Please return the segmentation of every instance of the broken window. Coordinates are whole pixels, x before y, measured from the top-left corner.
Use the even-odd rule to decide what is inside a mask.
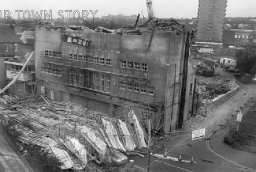
[[[77,39],[75,38],[74,37],[72,42],[74,43],[77,43]]]
[[[140,63],[138,62],[134,62],[134,69],[139,70],[140,70]]]
[[[128,64],[128,68],[133,69],[133,62],[130,62],[129,60]]]
[[[82,45],[83,40],[79,39],[78,40],[78,44],[81,45]]]
[[[126,68],[127,66],[127,62],[123,60],[121,62],[121,67]]]
[[[148,65],[145,63],[141,63],[142,67],[142,68],[143,71],[147,71],[148,69]]]
[[[71,43],[72,41],[72,37],[69,36],[67,40],[68,43]]]
[[[45,50],[45,56],[48,56],[49,54],[48,50]]]

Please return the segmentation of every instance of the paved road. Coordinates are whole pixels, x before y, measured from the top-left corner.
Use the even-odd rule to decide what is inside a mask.
[[[199,141],[195,141],[195,142],[191,144],[181,143],[177,146],[173,147],[173,148],[168,150],[168,156],[177,157],[181,155],[181,159],[186,160],[192,160],[192,156],[196,162],[195,164],[187,164],[179,162],[175,162],[152,157],[151,156],[150,171],[153,172],[208,172],[237,172],[248,171],[234,164],[227,161],[225,161],[221,158],[212,153],[208,148],[205,140],[201,140]],[[136,165],[146,170],[147,168],[147,161],[144,160],[148,157],[144,157],[146,158],[133,157],[136,163]],[[163,154],[164,154],[164,150],[157,152]]]
[[[176,136],[171,136],[164,144],[167,148],[168,156],[177,157],[181,155],[182,159],[192,160],[191,159],[193,156],[197,164],[186,164],[179,162],[175,162],[164,160],[158,159],[153,157],[151,158],[150,169],[151,172],[203,172],[233,172],[254,171],[246,169],[242,166],[232,160],[231,152],[227,159],[226,158],[215,153],[208,145],[206,140],[201,140],[192,143],[191,138],[191,133],[189,132],[182,135]],[[237,94],[226,102],[218,107],[213,111],[214,114],[212,118],[200,122],[200,126],[209,127],[211,131],[207,133],[210,133],[219,128],[218,124],[224,123],[226,118],[231,116],[233,114],[249,99],[255,96],[256,85],[244,85],[240,83],[241,88]],[[137,157],[132,157],[135,161],[136,166],[138,166],[145,171],[147,170],[147,157],[143,158]],[[160,148],[154,153],[164,154],[165,150],[164,148]],[[250,161],[250,159],[246,159],[244,156],[244,161]],[[211,125],[217,125],[214,127]]]
[[[33,172],[26,162],[23,162],[23,158],[20,158],[18,154],[16,154],[9,141],[6,137],[1,127],[0,128],[0,172]]]

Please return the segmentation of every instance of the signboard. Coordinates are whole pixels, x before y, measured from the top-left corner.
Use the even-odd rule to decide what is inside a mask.
[[[192,141],[200,139],[205,137],[205,128],[201,129],[192,131]]]
[[[243,115],[241,111],[242,110],[240,110],[237,115],[237,122],[241,122],[242,120]]]

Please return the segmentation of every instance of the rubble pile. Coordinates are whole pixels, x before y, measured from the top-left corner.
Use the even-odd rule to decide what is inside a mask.
[[[36,102],[30,99],[20,100],[7,96],[0,98],[0,104],[5,104],[4,106],[0,106],[1,109],[0,114],[1,123],[5,125],[9,123],[10,121],[15,122],[15,128],[21,135],[18,140],[22,143],[39,146],[51,155],[57,158],[62,165],[61,169],[72,169],[76,171],[82,170],[92,163],[100,167],[109,166],[119,166],[125,164],[128,159],[127,155],[136,154],[143,156],[139,150],[147,146],[145,140],[145,134],[135,114],[132,109],[126,116],[128,116],[127,121],[109,117],[108,115],[98,112],[70,103],[62,103],[51,101],[43,97],[44,102]]]

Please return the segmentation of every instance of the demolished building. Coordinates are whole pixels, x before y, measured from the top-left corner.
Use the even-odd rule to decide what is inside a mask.
[[[120,29],[112,33],[96,32],[87,28],[76,29],[68,28],[39,27],[35,31],[35,63],[37,83],[37,94],[44,95],[49,98],[56,101],[69,101],[77,103],[122,119],[125,118],[125,114],[132,108],[138,116],[142,124],[146,127],[146,121],[149,117],[153,119],[153,128],[157,130],[162,128],[164,132],[168,132],[172,129],[181,128],[183,121],[190,117],[192,108],[194,81],[193,69],[188,60],[190,45],[192,34],[183,27],[173,20],[166,21],[162,20],[157,20],[157,22],[150,22],[143,26],[130,29]]]

